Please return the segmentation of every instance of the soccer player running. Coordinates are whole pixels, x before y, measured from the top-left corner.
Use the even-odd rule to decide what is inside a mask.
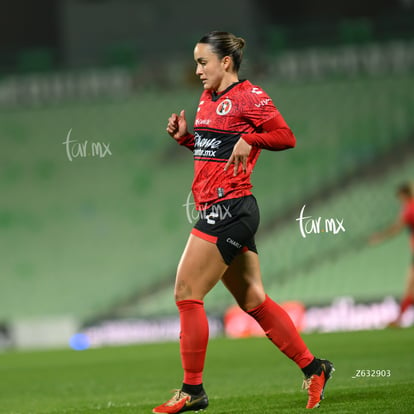
[[[412,260],[408,273],[405,291],[402,298],[398,315],[395,321],[391,322],[389,326],[400,326],[402,316],[409,307],[414,304],[414,193],[410,184],[405,183],[398,188],[396,194],[400,201],[402,207],[400,215],[394,223],[382,231],[373,235],[370,240],[372,244],[377,244],[398,234],[406,227],[411,234],[410,239],[411,242]]]
[[[255,235],[259,222],[259,212],[256,200],[251,192],[250,176],[262,149],[281,151],[295,146],[295,137],[268,95],[259,87],[238,78],[238,72],[242,59],[244,40],[230,33],[214,31],[203,36],[194,49],[196,72],[204,87],[199,103],[194,126],[194,134],[189,133],[184,110],[179,114],[172,114],[168,121],[167,132],[180,144],[190,149],[194,156],[194,177],[192,189],[196,207],[200,212],[200,218],[192,230],[177,269],[175,289],[175,297],[180,317],[180,351],[184,375],[182,387],[165,403],[153,409],[153,413],[177,413],[202,410],[208,406],[208,398],[203,386],[203,371],[209,332],[208,324],[203,301],[207,293],[221,280],[234,297],[240,307],[258,322],[272,342],[301,369],[304,375],[304,387],[308,392],[307,408],[317,408],[323,396],[324,388],[334,369],[330,361],[315,358],[301,338],[287,313],[265,293],[261,278],[258,255],[255,243]]]

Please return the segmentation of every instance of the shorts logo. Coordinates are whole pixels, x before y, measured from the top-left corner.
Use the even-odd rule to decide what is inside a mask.
[[[232,215],[230,211],[230,207],[224,204],[220,204],[214,205],[209,210],[207,202],[203,207],[205,208],[198,212],[195,208],[195,202],[191,202],[192,192],[190,191],[187,198],[186,203],[182,206],[186,208],[187,220],[191,224],[196,220],[201,219],[206,220],[207,224],[213,225],[216,224],[217,220],[224,220],[227,218],[232,218]]]
[[[234,246],[239,249],[242,248],[242,245],[236,241],[232,239],[229,236],[226,240],[226,242]]]
[[[216,111],[217,114],[222,116],[226,115],[231,111],[232,107],[232,102],[231,100],[227,98],[218,105]]]
[[[210,214],[206,216],[207,223],[213,225],[217,222],[214,219],[219,217],[219,214],[216,212],[211,212]]]

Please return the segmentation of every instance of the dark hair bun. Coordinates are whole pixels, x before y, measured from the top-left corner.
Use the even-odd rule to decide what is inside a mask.
[[[244,39],[240,37],[237,37],[236,40],[238,44],[239,49],[243,49],[244,48],[246,43]]]

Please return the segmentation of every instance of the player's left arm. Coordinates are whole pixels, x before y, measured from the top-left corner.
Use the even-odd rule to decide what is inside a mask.
[[[227,171],[231,164],[234,163],[234,175],[237,175],[240,163],[242,166],[242,170],[245,174],[247,170],[247,162],[252,146],[253,146],[274,151],[280,151],[295,147],[296,143],[295,137],[280,114],[277,115],[264,123],[262,127],[263,132],[258,133],[244,134],[241,137],[235,145],[232,153],[225,167],[225,171]]]
[[[252,146],[262,149],[277,151],[285,150],[296,146],[296,139],[292,131],[277,108],[274,104],[272,99],[259,87],[253,87],[251,90],[247,90],[245,96],[245,104],[243,110],[243,117],[253,126],[255,131],[252,133],[243,134],[242,139]]]
[[[263,123],[261,127],[262,132],[243,134],[242,139],[252,146],[255,146],[264,149],[275,151],[280,151],[296,147],[296,139],[293,133],[279,112],[277,112],[274,117]]]

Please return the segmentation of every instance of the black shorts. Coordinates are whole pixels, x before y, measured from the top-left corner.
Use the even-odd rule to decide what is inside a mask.
[[[214,204],[207,209],[200,212],[199,219],[192,230],[192,234],[216,244],[226,264],[230,265],[234,258],[242,252],[249,250],[257,253],[257,250],[254,237],[258,227],[260,219],[259,209],[256,200],[254,196],[250,195],[244,197],[226,200]]]

